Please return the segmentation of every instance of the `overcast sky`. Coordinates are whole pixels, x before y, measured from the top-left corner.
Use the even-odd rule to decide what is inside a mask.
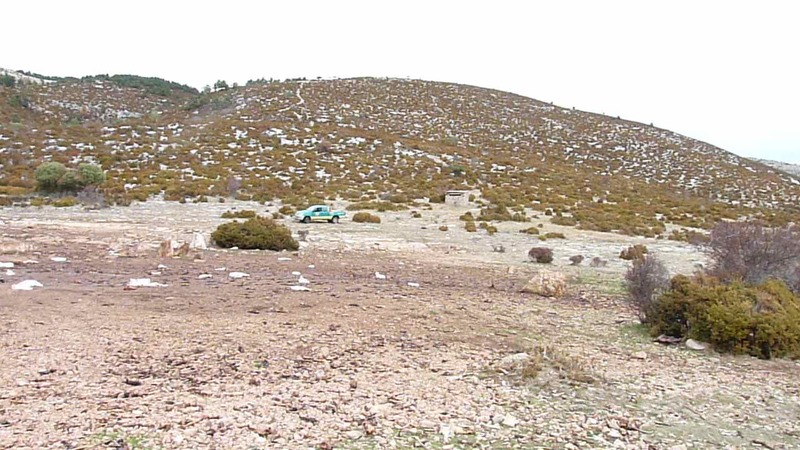
[[[201,88],[219,79],[242,83],[255,78],[385,76],[455,82],[508,91],[561,105],[648,123],[697,138],[738,154],[800,163],[800,61],[798,57],[800,2],[624,1],[492,1],[488,2],[400,1],[224,1],[220,2],[134,1],[56,1],[18,0],[4,4],[0,67],[53,75],[126,74],[161,77]]]

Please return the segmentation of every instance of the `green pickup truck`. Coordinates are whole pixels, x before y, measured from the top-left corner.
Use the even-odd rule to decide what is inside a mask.
[[[312,221],[320,221],[324,220],[330,223],[338,223],[340,219],[346,216],[345,211],[331,211],[329,207],[325,205],[313,205],[304,210],[298,212],[294,215],[294,219],[303,223],[309,223]]]

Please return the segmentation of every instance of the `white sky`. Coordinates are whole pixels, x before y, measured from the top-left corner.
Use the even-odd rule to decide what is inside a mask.
[[[800,2],[784,1],[506,1],[476,2],[414,1],[238,1],[207,2],[155,1],[54,1],[18,0],[4,4],[0,67],[53,75],[130,74],[161,77],[200,88],[219,79],[242,83],[255,78],[385,76],[455,82],[509,91],[560,105],[649,123],[697,138],[738,154],[800,163],[800,24]]]

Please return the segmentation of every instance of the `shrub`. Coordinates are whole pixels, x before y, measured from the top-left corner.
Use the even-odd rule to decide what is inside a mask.
[[[647,255],[640,258],[634,259],[633,264],[625,274],[626,288],[630,302],[637,312],[639,319],[642,323],[649,323],[652,318],[654,305],[658,296],[669,286],[669,274],[663,263],[654,255]]]
[[[710,274],[728,282],[739,279],[751,284],[761,283],[769,278],[779,278],[792,287],[800,282],[797,278],[797,271],[800,266],[800,227],[768,228],[757,222],[720,222],[711,232],[707,246],[712,262]]]
[[[544,247],[534,247],[529,250],[528,255],[530,260],[538,263],[547,264],[553,262],[553,253],[552,249]]]
[[[476,232],[477,230],[477,228],[474,221],[467,221],[465,224],[465,230],[468,232]]]
[[[705,276],[689,277],[680,275],[672,278],[669,290],[660,297],[654,305],[651,316],[651,334],[656,335],[662,334],[682,338],[691,338],[711,343],[716,350],[723,352],[742,353],[763,358],[781,357],[800,358],[800,300],[781,280],[770,280],[760,284],[749,286],[739,281],[723,285],[717,279]]]
[[[242,223],[236,221],[220,225],[211,235],[212,240],[219,246],[225,248],[237,247],[241,249],[255,249],[279,251],[284,250],[298,250],[299,244],[291,237],[291,231],[285,226],[265,217],[256,216]]]
[[[80,187],[95,186],[102,184],[105,180],[105,175],[101,167],[91,164],[83,163],[78,166],[78,176],[80,180]]]
[[[55,207],[69,207],[74,206],[78,203],[75,197],[64,197],[54,201],[52,204]]]
[[[230,210],[223,213],[221,217],[226,219],[239,218],[253,218],[257,216],[256,211],[252,210],[244,210],[234,211]]]
[[[520,233],[523,233],[533,235],[539,235],[540,233],[539,228],[538,228],[534,226],[528,228],[520,230]]]
[[[411,213],[411,217],[414,218],[422,218],[422,215],[417,211],[412,211]]]
[[[499,204],[486,207],[481,209],[478,219],[485,221],[511,221],[524,222],[528,221],[527,217],[522,213],[518,212],[512,214],[505,205]]]
[[[388,202],[380,201],[371,201],[369,202],[364,202],[356,203],[349,205],[346,209],[351,211],[366,210],[375,210],[379,212],[394,211],[399,211],[409,209],[405,205]]]
[[[468,211],[460,216],[459,219],[461,221],[471,222],[475,220],[471,212]]]
[[[40,165],[35,172],[35,177],[37,184],[37,189],[47,192],[57,191],[60,179],[67,173],[67,169],[63,164],[56,162],[48,162]]]
[[[379,216],[371,214],[367,212],[359,212],[353,215],[352,221],[358,223],[381,223],[381,219]]]
[[[591,260],[590,265],[590,267],[597,268],[603,268],[607,266],[608,261],[600,257],[595,257]]]
[[[539,236],[539,240],[544,241],[548,239],[566,239],[565,235],[563,233],[549,232],[543,235]]]
[[[622,250],[619,257],[624,260],[631,261],[631,260],[642,259],[648,252],[647,246],[640,244],[636,244],[634,245]]]
[[[292,215],[296,212],[294,208],[288,205],[284,205],[279,208],[278,212],[283,215],[291,216]]]
[[[551,219],[551,223],[556,225],[567,226],[576,226],[578,222],[574,217],[560,216],[556,216]]]
[[[579,265],[583,262],[584,258],[584,256],[580,255],[576,255],[569,258],[571,265],[575,266]]]

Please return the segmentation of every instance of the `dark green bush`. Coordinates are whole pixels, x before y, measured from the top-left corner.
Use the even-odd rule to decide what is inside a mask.
[[[551,219],[551,223],[558,225],[565,226],[575,226],[579,223],[577,221],[574,217],[560,216],[556,216]]]
[[[689,277],[680,275],[673,278],[669,289],[654,305],[649,322],[653,336],[662,334],[683,338],[690,338],[711,343],[716,350],[723,352],[742,353],[764,358],[781,357],[800,358],[800,300],[781,280],[770,280],[760,284],[749,286],[737,281],[730,284],[721,284],[717,279],[705,276]]]
[[[371,214],[367,212],[358,212],[353,215],[352,221],[358,223],[381,223],[381,219],[379,216]]]
[[[468,211],[460,216],[459,219],[460,221],[464,221],[469,222],[476,220],[475,219],[472,214],[472,213]]]
[[[252,210],[242,210],[236,211],[230,210],[223,213],[221,217],[226,219],[239,218],[253,218],[257,216],[256,211]]]
[[[528,255],[530,260],[538,263],[547,264],[553,262],[553,253],[552,249],[544,247],[534,247],[529,250]]]
[[[542,241],[544,241],[548,239],[566,239],[565,235],[563,233],[549,232],[542,235],[538,238]]]
[[[211,235],[212,240],[219,246],[225,248],[237,247],[241,249],[255,249],[279,251],[284,250],[297,250],[299,246],[296,240],[292,238],[290,229],[266,217],[257,216],[242,223],[237,221],[220,225]]]
[[[533,235],[540,235],[540,231],[538,227],[533,226],[528,228],[520,230],[520,233],[523,233]]]
[[[37,188],[42,191],[49,192],[56,191],[58,187],[60,179],[67,173],[67,169],[63,164],[56,162],[48,162],[40,165],[35,172],[35,177],[37,184]]]

